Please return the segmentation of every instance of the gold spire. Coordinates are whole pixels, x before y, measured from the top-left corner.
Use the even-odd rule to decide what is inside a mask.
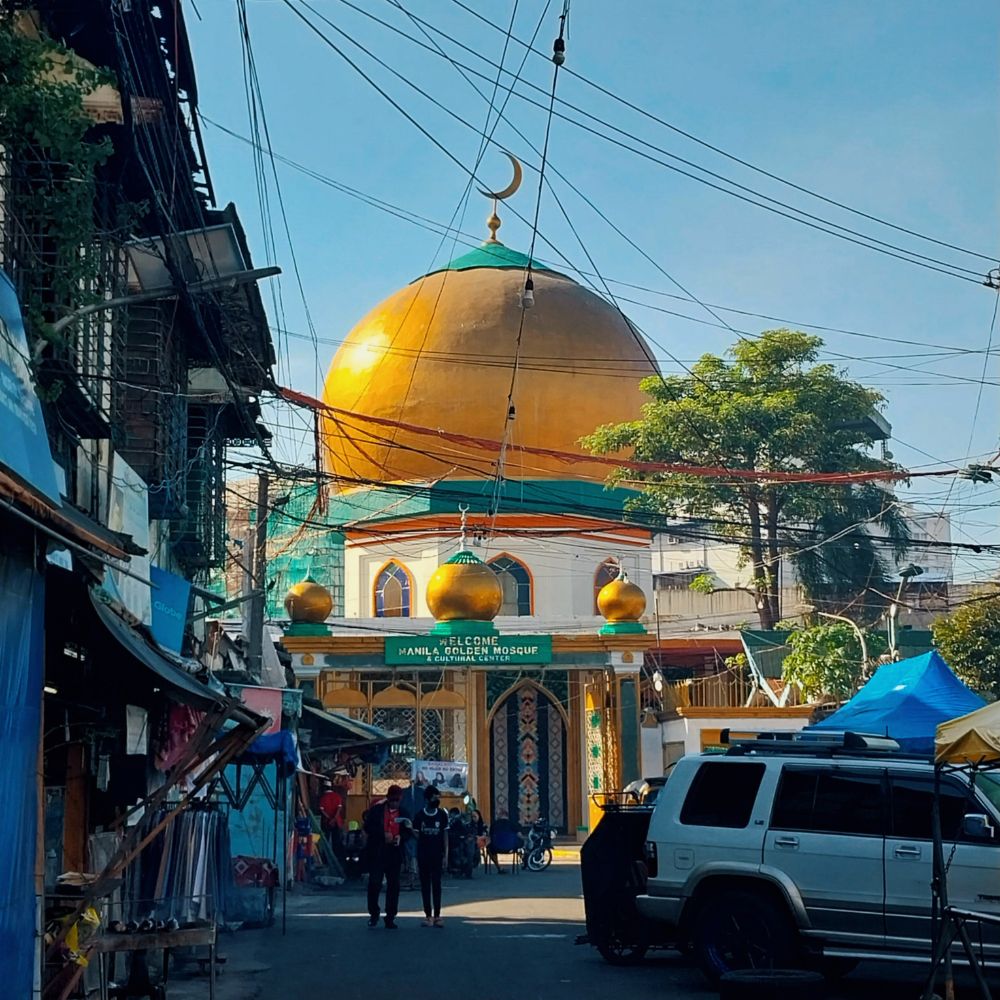
[[[491,214],[487,219],[487,226],[490,231],[490,235],[486,242],[499,244],[500,242],[497,238],[497,231],[503,223],[497,213],[497,199],[493,199],[493,209]]]

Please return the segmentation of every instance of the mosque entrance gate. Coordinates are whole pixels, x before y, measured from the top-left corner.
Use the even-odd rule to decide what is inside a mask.
[[[505,694],[494,707],[489,724],[491,817],[505,813],[521,826],[528,826],[540,817],[546,818],[556,831],[567,832],[567,721],[564,710],[546,689],[533,681],[525,680]]]

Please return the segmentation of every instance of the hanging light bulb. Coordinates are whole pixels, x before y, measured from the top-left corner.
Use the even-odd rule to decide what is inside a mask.
[[[656,669],[653,673],[652,679],[654,688],[658,693],[662,693],[664,685],[664,680],[663,675],[660,670]]]
[[[533,307],[534,303],[534,296],[533,291],[534,287],[532,278],[529,276],[526,281],[522,298],[522,308],[527,309]]]

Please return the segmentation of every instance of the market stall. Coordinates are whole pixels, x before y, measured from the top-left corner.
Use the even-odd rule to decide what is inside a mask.
[[[944,977],[944,996],[954,997],[952,962],[953,945],[958,941],[984,1000],[991,1000],[991,992],[984,975],[983,926],[992,929],[995,934],[1000,927],[1000,913],[952,905],[949,891],[949,872],[952,857],[945,859],[945,833],[942,821],[942,783],[949,774],[960,774],[968,780],[968,803],[975,809],[975,790],[978,777],[1000,769],[1000,701],[943,723],[937,727],[935,739],[935,790],[933,816],[933,913],[932,962],[923,994],[923,1000],[932,1000],[939,976]],[[964,817],[961,831],[950,831],[955,840],[950,853],[953,857],[960,833],[995,838],[998,831],[989,829],[986,817],[973,813]],[[970,928],[979,928],[974,941]]]
[[[935,650],[921,655],[881,666],[857,694],[829,717],[805,730],[806,734],[845,731],[893,737],[906,752],[931,754],[934,750],[935,730],[940,724],[983,707],[986,703],[960,680]]]

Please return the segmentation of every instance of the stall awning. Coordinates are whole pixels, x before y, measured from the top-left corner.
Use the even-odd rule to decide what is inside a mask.
[[[149,669],[180,701],[203,710],[229,705],[229,717],[237,721],[258,728],[263,720],[223,695],[217,693],[169,659],[141,633],[118,614],[92,589],[90,593],[90,599],[99,620],[120,646],[132,657]]]
[[[385,731],[380,728],[340,714],[330,712],[304,701],[302,726],[315,731],[310,746],[310,750],[342,750],[373,749],[405,740],[405,736]]]
[[[936,651],[916,657],[883,665],[850,701],[808,731],[851,731],[875,735],[887,735],[898,741],[903,750],[915,753],[930,753],[934,745],[935,731],[941,723],[982,707],[985,702],[957,677]]]
[[[954,764],[995,762],[1000,760],[1000,702],[986,705],[978,710],[938,725],[935,738],[935,757],[937,762]]]
[[[144,551],[133,544],[131,537],[110,530],[64,501],[58,507],[37,494],[0,467],[0,505],[10,513],[71,546],[81,545],[90,549],[99,557],[103,555],[125,562],[131,554],[140,554]]]

